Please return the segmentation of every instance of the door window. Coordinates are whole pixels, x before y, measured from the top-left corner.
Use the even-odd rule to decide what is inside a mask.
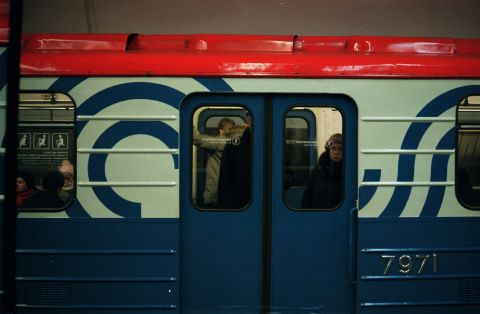
[[[250,146],[251,140],[249,111],[241,107],[218,106],[201,106],[193,113],[192,132],[192,203],[200,210],[239,210],[245,207],[250,201],[251,183],[250,175],[251,153]]]
[[[296,210],[326,210],[336,208],[342,202],[343,194],[343,138],[342,134],[343,124],[342,116],[339,111],[332,107],[305,107],[297,106],[290,109],[285,117],[284,124],[284,178],[285,203],[289,207]]]

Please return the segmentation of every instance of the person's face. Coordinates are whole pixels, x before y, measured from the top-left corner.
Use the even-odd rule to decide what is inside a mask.
[[[67,187],[71,186],[73,185],[73,181],[74,179],[73,174],[72,174],[68,172],[65,172],[63,173],[65,180],[64,186]]]
[[[224,135],[231,129],[233,125],[229,123],[225,124],[223,128],[219,129],[219,133],[220,135]]]
[[[343,155],[343,146],[342,144],[334,143],[330,149],[329,148],[330,159],[337,162],[342,161]]]
[[[16,192],[19,193],[20,193],[27,190],[28,188],[28,187],[26,183],[21,177],[17,177],[16,182]]]

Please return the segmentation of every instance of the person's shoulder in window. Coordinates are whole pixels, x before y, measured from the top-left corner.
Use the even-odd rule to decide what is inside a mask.
[[[58,194],[64,184],[65,179],[63,175],[60,171],[56,170],[50,170],[42,179],[42,186],[43,190],[40,190],[34,193],[27,199],[26,199],[21,208],[44,208],[48,209],[57,208],[61,208],[67,203],[60,198]]]

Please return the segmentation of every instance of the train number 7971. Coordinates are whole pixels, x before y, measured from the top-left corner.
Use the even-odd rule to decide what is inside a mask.
[[[390,273],[393,264],[397,260],[398,268],[398,273],[406,275],[416,271],[417,274],[422,274],[427,266],[427,265],[431,264],[432,273],[436,273],[437,269],[437,254],[432,254],[430,259],[430,254],[417,254],[414,258],[409,255],[403,255],[397,258],[397,255],[382,255],[381,257],[386,260],[386,265],[383,273],[386,275]]]

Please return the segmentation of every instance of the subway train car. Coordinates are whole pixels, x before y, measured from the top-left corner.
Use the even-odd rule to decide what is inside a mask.
[[[14,259],[15,277],[3,287],[15,292],[14,309],[17,313],[48,314],[165,313],[431,313],[480,313],[480,39],[217,35],[68,34],[25,35],[22,43],[17,142],[17,206],[3,211],[17,211],[16,221],[6,221],[5,227],[16,225],[15,252],[5,252],[4,258]],[[311,195],[317,202],[304,203],[320,173],[338,179],[316,187]],[[226,136],[222,131],[222,120],[235,123]],[[5,69],[7,48],[1,48],[0,62]],[[332,157],[335,146],[340,149],[340,158]],[[0,106],[2,120],[9,106]],[[1,81],[4,100],[6,78]]]

